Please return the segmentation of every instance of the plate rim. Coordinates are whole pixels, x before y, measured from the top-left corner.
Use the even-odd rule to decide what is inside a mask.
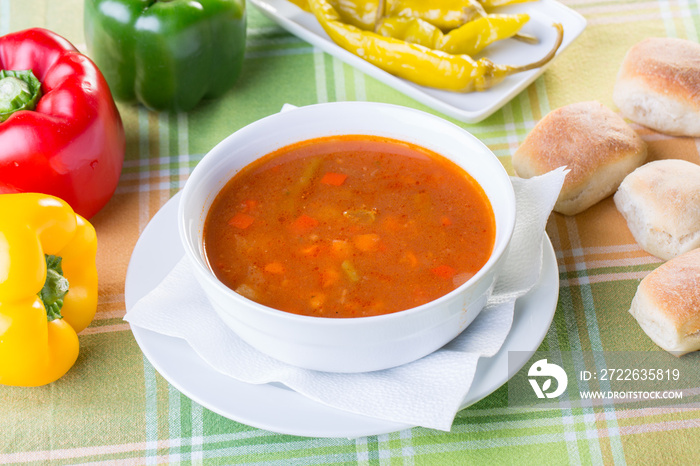
[[[184,340],[160,334],[135,326],[129,326],[142,353],[161,376],[184,395],[206,408],[228,419],[247,425],[283,434],[308,437],[351,438],[388,433],[415,427],[409,424],[378,419],[339,410],[314,401],[280,384],[271,383],[258,385],[242,382],[218,372],[198,356]],[[253,417],[233,414],[218,403],[213,403],[191,388],[192,383],[173,375],[152,345],[160,340],[179,347],[184,344],[191,354],[184,352],[186,356],[196,358],[198,364],[208,369],[207,374],[223,378],[246,390],[269,392],[274,396],[287,398],[291,395],[294,401],[301,409],[311,407],[321,409],[321,413],[344,418],[349,423],[331,432],[327,427],[291,427]],[[475,380],[481,371],[492,370],[494,362],[507,365],[506,378],[499,376],[496,381],[482,387],[483,383],[475,382],[467,393],[459,409],[463,409],[485,398],[505,384],[523,366],[544,340],[553,320],[558,300],[559,288],[558,266],[551,241],[545,232],[543,239],[543,273],[531,291],[516,302],[516,314],[513,324],[514,328],[518,317],[523,318],[522,304],[536,292],[548,291],[549,304],[539,301],[538,313],[539,331],[527,349],[509,349],[527,355],[520,367],[508,363],[507,348],[512,329],[498,353],[491,358],[480,358],[475,375]],[[134,296],[134,283],[139,280],[135,259],[148,244],[154,231],[172,216],[172,222],[176,225],[176,216],[181,190],[168,200],[149,221],[137,241],[130,258],[125,281],[125,305],[127,313],[143,295]],[[554,279],[555,283],[545,283],[545,272],[550,275],[549,280]],[[181,255],[175,255],[175,262],[185,255],[182,248]],[[159,277],[158,282],[167,274],[169,268]],[[170,229],[177,235],[178,229]],[[152,261],[160,266],[161,262]],[[548,285],[551,289],[545,290]]]

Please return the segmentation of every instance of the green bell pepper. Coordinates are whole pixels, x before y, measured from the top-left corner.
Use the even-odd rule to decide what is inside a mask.
[[[86,41],[89,55],[103,73],[115,98],[121,101],[140,102],[152,110],[189,111],[202,100],[219,97],[231,88],[241,74],[245,49],[246,31],[246,0],[85,0],[84,23]]]

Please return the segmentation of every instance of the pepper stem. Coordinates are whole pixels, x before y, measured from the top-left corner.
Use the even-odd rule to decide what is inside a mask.
[[[554,46],[550,50],[544,57],[537,61],[532,63],[520,66],[514,67],[510,70],[514,73],[526,71],[533,69],[538,68],[544,65],[550,61],[555,55],[561,44],[563,40],[563,36],[564,32],[563,27],[560,23],[553,23],[552,25],[557,31],[557,35]]]
[[[16,71],[10,70],[0,70],[0,123],[4,122],[15,112],[22,110],[33,110],[41,96],[41,84],[31,70]]]
[[[62,258],[58,256],[50,255],[45,255],[47,273],[46,280],[42,289],[38,294],[46,309],[48,321],[63,318],[60,311],[63,305],[65,295],[69,290],[69,282],[63,275],[61,264]]]

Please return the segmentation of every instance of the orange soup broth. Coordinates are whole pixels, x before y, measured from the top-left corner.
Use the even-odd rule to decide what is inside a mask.
[[[372,136],[344,136],[315,139],[287,146],[254,162],[235,175],[215,198],[205,222],[204,243],[209,265],[220,280],[235,291],[261,304],[284,311],[311,316],[347,318],[387,314],[419,306],[450,292],[474,275],[487,261],[493,248],[495,236],[495,220],[489,201],[479,184],[460,167],[440,155],[408,143]]]

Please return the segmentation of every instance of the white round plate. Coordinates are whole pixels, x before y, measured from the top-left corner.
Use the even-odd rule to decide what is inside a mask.
[[[132,326],[134,337],[144,354],[158,372],[179,391],[204,407],[225,417],[244,424],[279,433],[311,437],[340,437],[353,438],[399,431],[413,426],[349,413],[315,402],[280,384],[271,383],[257,385],[241,382],[218,372],[197,356],[184,340]],[[461,406],[466,407],[484,398],[507,382],[527,361],[543,341],[553,318],[558,298],[559,284],[556,259],[550,240],[545,236],[542,275],[533,290],[516,302],[513,326],[499,353],[492,357],[479,360],[473,384]],[[144,230],[135,247],[128,267],[125,284],[125,300],[127,312],[141,298],[157,286],[184,254],[178,234],[176,214],[180,196],[178,192],[159,210]],[[508,356],[509,351],[518,351],[522,361],[509,371]]]

